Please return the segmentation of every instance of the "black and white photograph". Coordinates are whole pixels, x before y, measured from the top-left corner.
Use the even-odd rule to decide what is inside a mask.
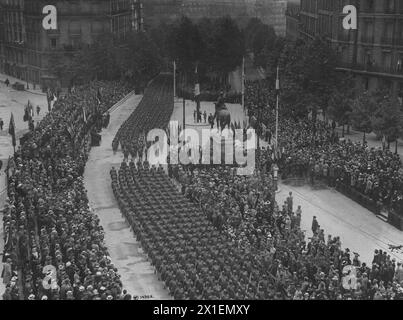
[[[77,306],[79,300],[131,300],[132,312],[143,303],[146,309],[142,319],[196,319],[203,315],[251,318],[259,308],[265,313],[275,301],[289,301],[289,309],[300,300],[402,300],[403,296],[403,0],[0,0],[0,300],[73,300]]]

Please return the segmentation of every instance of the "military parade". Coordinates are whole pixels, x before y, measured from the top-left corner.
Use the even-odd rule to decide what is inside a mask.
[[[386,26],[381,45],[390,46],[381,60],[393,66],[381,71],[376,50],[362,54],[361,42],[370,40],[356,24],[361,12],[381,14],[397,21],[403,17],[401,1],[388,1],[388,9],[363,0],[358,8],[340,1],[239,1],[200,3],[201,11],[186,1],[173,2],[125,0],[79,1],[78,5],[57,1],[50,5],[28,0],[0,1],[0,232],[1,277],[0,300],[141,300],[242,301],[246,303],[219,305],[198,304],[200,314],[249,314],[252,300],[403,300],[403,93],[401,39]],[[312,19],[326,11],[343,18],[333,25],[322,16],[330,29],[338,25],[337,40],[322,30],[323,22],[311,36]],[[198,311],[188,306],[156,303],[152,315],[190,316]],[[274,15],[283,19],[283,25],[273,19]],[[79,9],[82,14],[73,19]]]

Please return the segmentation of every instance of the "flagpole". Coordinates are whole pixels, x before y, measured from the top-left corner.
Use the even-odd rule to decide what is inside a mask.
[[[276,85],[276,126],[275,130],[276,146],[276,150],[278,147],[278,138],[279,120],[279,88],[280,90],[279,81],[279,66],[277,66],[277,70]]]
[[[185,96],[183,96],[183,126],[182,130],[185,130]]]
[[[183,84],[182,82],[183,94],[182,92],[183,96],[183,124],[182,131],[185,130],[185,75],[183,75]]]
[[[242,96],[242,105],[244,113],[245,113],[245,59],[243,56],[242,65]]]
[[[174,82],[173,84],[174,96],[174,101],[176,97],[176,63],[174,59],[173,64],[174,77],[173,75]]]

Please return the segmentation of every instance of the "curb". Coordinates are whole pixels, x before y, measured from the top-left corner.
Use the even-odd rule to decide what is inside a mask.
[[[118,107],[128,100],[131,96],[135,95],[135,90],[133,90],[130,92],[124,97],[107,110],[107,112],[112,113],[117,110]]]
[[[42,96],[46,96],[46,94],[44,93],[35,92],[28,90],[23,90],[26,92],[33,94]]]
[[[25,88],[24,86],[24,91],[20,91],[22,92],[26,92],[37,95],[46,96],[46,94],[41,92],[36,92],[29,90],[25,89]],[[0,80],[1,83],[5,84],[5,80]],[[17,90],[14,91],[18,92]],[[11,84],[10,87],[11,89]]]

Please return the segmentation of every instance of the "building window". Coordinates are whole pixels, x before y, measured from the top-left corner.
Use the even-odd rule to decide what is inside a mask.
[[[396,70],[399,74],[403,74],[403,53],[399,55],[396,63]]]
[[[368,11],[372,12],[374,8],[374,0],[367,0],[367,7]]]
[[[390,52],[383,52],[382,57],[383,63],[383,67],[386,72],[389,72],[391,65],[391,59],[392,57]]]
[[[381,87],[382,89],[386,91],[391,92],[392,86],[392,82],[389,80],[384,79],[382,82]]]
[[[51,38],[50,41],[50,45],[51,49],[56,49],[57,45],[57,39],[55,38]]]
[[[401,106],[402,108],[403,106],[403,82],[400,82],[398,86],[398,90],[397,95],[398,95]]]
[[[369,78],[365,77],[364,76],[363,81],[364,90],[367,91],[369,90]]]
[[[393,13],[395,10],[395,0],[383,0],[386,2],[384,3],[385,9],[385,13]]]

